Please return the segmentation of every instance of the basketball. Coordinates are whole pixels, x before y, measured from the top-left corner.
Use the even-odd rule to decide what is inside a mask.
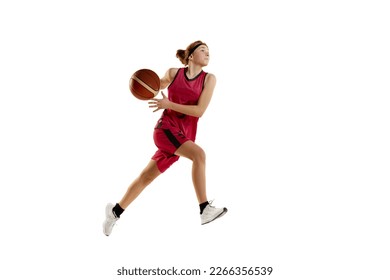
[[[149,69],[140,69],[133,74],[130,79],[129,84],[129,88],[132,94],[137,98],[141,100],[148,100],[155,97],[158,93],[160,88],[160,79],[158,75],[153,71]]]

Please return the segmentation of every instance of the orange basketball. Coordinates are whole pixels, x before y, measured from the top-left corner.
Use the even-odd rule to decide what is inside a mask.
[[[155,97],[158,93],[160,88],[160,79],[158,75],[153,71],[149,69],[140,69],[133,74],[130,79],[129,84],[129,88],[132,94],[137,98],[141,100],[148,100]]]

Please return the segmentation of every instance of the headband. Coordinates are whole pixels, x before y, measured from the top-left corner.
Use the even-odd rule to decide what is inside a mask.
[[[200,43],[194,46],[194,47],[189,50],[188,57],[200,46],[202,45],[206,45],[204,43]]]

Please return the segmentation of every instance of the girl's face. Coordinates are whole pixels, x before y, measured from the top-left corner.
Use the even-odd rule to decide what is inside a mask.
[[[200,45],[193,53],[193,60],[192,58],[193,63],[201,65],[203,68],[203,66],[207,66],[209,61],[209,50],[207,46],[203,45]]]

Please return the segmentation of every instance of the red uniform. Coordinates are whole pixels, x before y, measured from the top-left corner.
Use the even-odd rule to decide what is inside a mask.
[[[157,166],[160,172],[164,172],[166,170],[175,162],[180,158],[173,153],[185,142],[189,140],[195,141],[197,129],[198,117],[191,116],[180,113],[166,108],[163,112],[161,117],[158,121],[154,131],[154,141],[158,149],[152,158],[157,162]],[[186,105],[196,105],[203,90],[205,78],[208,73],[201,71],[195,78],[191,79],[187,78],[186,74],[187,68],[180,68],[177,73],[174,79],[168,87],[168,99],[175,103]]]

